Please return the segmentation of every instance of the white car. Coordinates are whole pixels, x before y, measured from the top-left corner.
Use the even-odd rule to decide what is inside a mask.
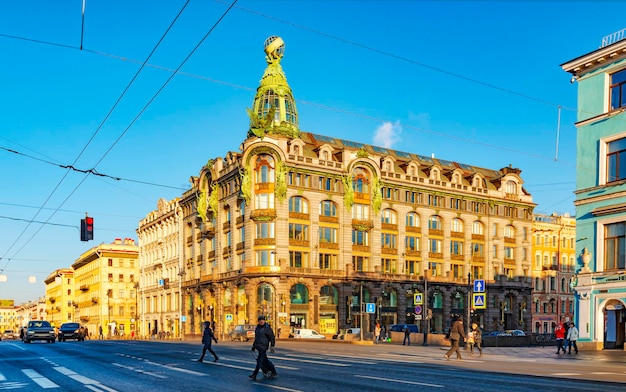
[[[326,337],[318,332],[312,329],[296,329],[294,333],[294,338],[299,339],[325,339]]]

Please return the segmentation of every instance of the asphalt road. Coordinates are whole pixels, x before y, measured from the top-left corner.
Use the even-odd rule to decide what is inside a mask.
[[[582,352],[578,355],[556,355],[554,348],[486,348],[483,358],[471,357],[466,352],[462,361],[443,359],[444,347],[403,346],[395,344],[361,345],[331,342],[314,342],[289,339],[277,342],[276,353],[270,355],[280,375],[274,379],[259,378],[253,382],[248,377],[255,364],[250,343],[221,342],[213,347],[221,359],[214,364],[209,353],[204,364],[197,362],[201,349],[200,342],[128,341],[97,341],[25,344],[20,341],[0,341],[0,390],[35,391],[45,390],[60,391],[266,391],[425,391],[441,390],[482,391],[626,391],[626,354],[622,351]]]

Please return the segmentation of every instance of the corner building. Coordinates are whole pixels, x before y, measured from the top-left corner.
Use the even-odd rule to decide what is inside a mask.
[[[249,111],[250,129],[238,152],[228,152],[225,157],[212,159],[191,179],[192,187],[179,201],[183,214],[185,335],[199,335],[202,320],[215,321],[217,333],[223,337],[237,324],[254,323],[261,313],[283,337],[295,328],[312,328],[331,336],[342,328],[361,327],[368,333],[377,319],[384,325],[413,322],[434,333],[446,331],[452,314],[461,314],[483,325],[486,330],[521,329],[531,332],[531,315],[521,305],[531,303],[531,236],[533,203],[531,195],[524,189],[519,169],[510,167],[494,170],[300,131],[295,101],[280,64],[285,48],[281,38],[269,37],[265,44],[267,66]],[[471,282],[475,279],[486,280],[486,309],[469,309]],[[424,293],[424,307],[416,310],[415,293]],[[362,313],[361,303],[374,304],[374,313]]]
[[[562,68],[572,75],[572,82],[578,81],[577,145],[576,212],[577,239],[576,244],[579,264],[573,282],[577,296],[575,314],[580,333],[579,346],[588,349],[623,349],[626,338],[626,164],[620,161],[626,155],[626,43],[625,29],[604,38],[600,48],[563,64]]]

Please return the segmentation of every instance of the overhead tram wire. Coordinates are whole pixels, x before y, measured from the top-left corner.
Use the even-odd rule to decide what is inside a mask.
[[[135,74],[107,114],[78,155],[72,164],[73,167],[87,149],[87,148],[102,128],[112,113],[143,69],[145,65],[142,65]],[[171,29],[191,0],[187,0],[183,6],[154,47],[144,62],[146,64]],[[71,171],[69,168],[48,196],[39,210],[35,214],[32,219],[35,219],[46,205]],[[70,194],[64,200],[61,205],[58,206],[56,210],[51,213],[46,222],[50,220],[69,198],[87,178],[89,174],[87,173],[83,179]],[[29,222],[0,259],[5,258],[8,253],[17,243],[22,237],[31,224]],[[24,244],[14,255],[14,257],[34,238],[45,225],[42,225]],[[0,270],[0,274],[4,271],[8,265],[11,259],[8,260]],[[71,46],[57,44],[57,46],[71,48],[76,48]],[[42,42],[35,40],[30,40],[36,42]]]
[[[96,163],[94,169],[101,163],[108,154],[127,132],[130,128],[139,118],[156,98],[176,75],[178,70],[180,70],[197,50],[231,10],[238,0],[234,0],[233,2],[209,30],[204,36],[179,65],[176,70],[163,84],[135,117],[122,133]],[[61,208],[78,189],[84,182],[90,173],[86,173],[85,177],[80,181],[72,191],[62,202],[57,209],[50,216],[48,220],[54,216],[57,210]],[[15,252],[14,257],[37,235],[44,225],[42,225],[22,246],[19,250]],[[9,260],[0,272],[1,273],[7,267]],[[9,251],[16,244],[17,240],[10,246]],[[180,11],[175,20],[179,17],[182,10]],[[163,41],[164,35],[159,42]],[[183,9],[187,5],[189,1],[188,0]],[[60,182],[55,189],[56,190],[60,184]],[[116,103],[120,101],[121,97]],[[152,55],[153,51],[148,58]],[[20,236],[24,233],[25,229]]]
[[[51,165],[59,167],[59,168],[68,169],[81,173],[87,173],[92,174],[96,176],[108,178],[112,179],[116,181],[126,181],[135,183],[179,190],[185,190],[186,188],[160,184],[144,181],[130,179],[121,177],[113,176],[107,174],[101,173],[94,169],[78,169],[71,165],[65,165],[56,163],[23,153],[16,150],[1,146],[0,145],[0,150],[4,150],[10,153],[12,153],[42,162]]]

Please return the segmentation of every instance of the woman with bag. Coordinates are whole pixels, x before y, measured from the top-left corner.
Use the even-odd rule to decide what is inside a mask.
[[[461,337],[465,338],[465,334],[463,326],[463,320],[459,317],[453,324],[452,328],[450,330],[449,334],[449,338],[451,342],[451,347],[448,351],[444,356],[445,359],[448,360],[450,359],[450,355],[455,352],[458,360],[462,360],[461,354],[459,348],[459,341]]]
[[[470,355],[473,355],[473,348],[476,347],[481,355],[478,356],[482,357],[482,333],[480,329],[476,323],[473,323],[472,326],[471,333],[473,337],[473,345],[474,346],[470,345]]]

